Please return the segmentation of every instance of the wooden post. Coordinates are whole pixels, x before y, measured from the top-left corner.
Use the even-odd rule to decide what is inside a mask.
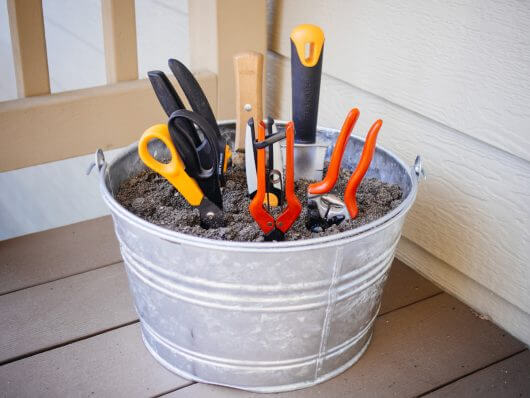
[[[266,55],[267,48],[266,25],[266,0],[195,0],[189,2],[189,27],[190,31],[191,67],[195,70],[207,69],[217,74],[218,78],[218,109],[216,115],[218,119],[231,119],[235,117],[235,82],[233,66],[233,56],[238,53],[246,51],[255,51]]]
[[[49,94],[50,88],[43,16],[42,4],[41,0],[8,0],[7,4],[16,77],[17,92],[19,97],[25,97]]]
[[[124,81],[138,79],[137,39],[136,35],[135,0],[102,0],[102,13],[104,40],[106,66],[107,80],[108,84]]]

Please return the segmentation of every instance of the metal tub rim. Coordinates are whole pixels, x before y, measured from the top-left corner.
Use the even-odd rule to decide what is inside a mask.
[[[255,242],[222,240],[200,237],[171,230],[151,223],[134,214],[123,207],[114,197],[107,187],[106,178],[108,164],[105,160],[102,149],[97,151],[95,164],[98,169],[100,190],[105,202],[111,210],[113,214],[118,215],[142,230],[167,241],[177,243],[185,243],[192,246],[216,249],[239,251],[255,251],[260,252],[274,250],[275,252],[282,251],[303,251],[325,247],[332,247],[361,239],[378,232],[399,220],[411,207],[415,200],[418,188],[418,181],[423,172],[421,158],[417,156],[414,166],[408,166],[397,156],[391,151],[377,144],[377,149],[384,152],[395,160],[406,172],[411,182],[411,188],[406,198],[394,209],[384,216],[364,225],[354,229],[322,237],[278,242]],[[123,150],[109,165],[118,162],[132,152],[137,150],[137,142],[134,142]],[[318,126],[318,131],[338,132],[337,129]],[[235,120],[222,120],[217,124],[221,125],[234,124]],[[286,121],[277,121],[279,125],[286,124]],[[356,137],[354,138],[364,142],[362,138]]]

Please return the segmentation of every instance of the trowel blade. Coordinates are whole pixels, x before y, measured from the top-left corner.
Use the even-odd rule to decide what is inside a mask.
[[[295,143],[294,148],[294,156],[295,180],[303,179],[319,181],[322,180],[323,176],[324,163],[328,145],[316,143],[314,144],[299,144]],[[285,145],[282,143],[282,154],[284,160],[285,158]]]

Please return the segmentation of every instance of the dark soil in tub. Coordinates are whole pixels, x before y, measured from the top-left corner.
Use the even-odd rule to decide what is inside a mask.
[[[223,193],[223,197],[226,226],[208,230],[201,228],[198,210],[192,208],[171,184],[163,177],[152,171],[147,171],[128,179],[121,186],[115,198],[128,210],[151,223],[176,231],[197,236],[220,240],[247,241],[263,241],[263,233],[248,212],[250,200],[247,194],[245,171],[236,165],[228,174],[227,183]],[[331,235],[358,227],[382,217],[402,202],[402,189],[397,185],[386,184],[376,179],[364,178],[357,192],[357,201],[360,213],[354,220],[347,220],[338,225],[334,225],[322,232],[314,233],[306,228],[307,208],[306,192],[309,181],[299,180],[296,184],[296,194],[302,205],[302,213],[286,235],[286,240],[296,240]],[[351,170],[342,170],[335,188],[337,194],[341,197],[351,173]]]

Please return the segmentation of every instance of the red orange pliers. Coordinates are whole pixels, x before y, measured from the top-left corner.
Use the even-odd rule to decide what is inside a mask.
[[[264,202],[266,194],[266,181],[265,148],[261,148],[257,149],[257,191],[249,206],[250,213],[265,235],[265,240],[271,241],[273,240],[280,241],[284,239],[286,233],[298,217],[301,211],[301,204],[295,194],[294,183],[294,126],[293,122],[289,122],[286,127],[286,149],[285,174],[285,200],[286,206],[282,213],[275,219],[264,207]],[[257,141],[258,143],[265,140],[265,124],[261,120],[259,123]]]
[[[309,228],[314,232],[318,232],[334,224],[338,224],[344,220],[356,218],[358,211],[356,196],[356,192],[370,165],[375,151],[377,135],[382,125],[382,119],[377,120],[371,127],[367,135],[361,156],[357,167],[350,177],[344,193],[344,202],[337,196],[330,193],[337,181],[344,152],[350,135],[359,116],[359,110],[355,108],[349,112],[344,122],[334,148],[325,178],[322,181],[308,185],[308,197],[309,217],[307,223]]]

